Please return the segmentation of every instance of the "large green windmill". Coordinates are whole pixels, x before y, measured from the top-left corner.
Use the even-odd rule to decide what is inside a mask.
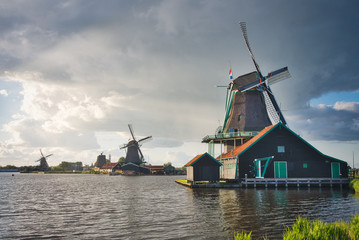
[[[259,131],[268,126],[280,122],[286,125],[286,121],[270,87],[272,85],[290,77],[290,75],[287,67],[282,68],[271,72],[264,76],[260,70],[259,66],[255,59],[249,44],[245,22],[240,22],[240,25],[244,39],[246,45],[256,69],[256,71],[240,76],[230,82],[227,88],[227,92],[225,116],[222,132],[227,133],[240,131],[243,132],[248,132]]]
[[[246,23],[240,22],[240,26],[245,43],[254,64],[256,71],[237,77],[226,86],[227,90],[225,109],[225,116],[223,126],[218,127],[214,135],[209,135],[203,138],[201,142],[209,143],[209,153],[214,157],[214,144],[224,144],[224,152],[228,152],[237,146],[242,144],[267,126],[281,122],[286,125],[286,121],[275,98],[270,86],[291,77],[287,67],[282,68],[264,75],[262,73],[250,47],[247,34]]]

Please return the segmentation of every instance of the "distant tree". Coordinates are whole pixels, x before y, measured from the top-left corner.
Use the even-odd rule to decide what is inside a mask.
[[[165,166],[172,166],[172,163],[170,162],[168,162],[163,165]]]
[[[17,167],[13,165],[5,165],[7,166],[3,167],[0,166],[1,169],[17,169]]]
[[[37,168],[37,166],[21,166],[19,169],[20,172],[27,172],[25,173],[35,171],[39,170]]]
[[[125,157],[120,157],[118,161],[118,162],[123,163],[125,161]]]
[[[70,171],[72,164],[72,163],[64,161],[62,162],[57,166],[63,171]]]
[[[78,170],[82,170],[82,166],[83,166],[82,162],[68,162],[65,161],[61,162],[57,167],[53,168],[57,170],[55,171],[65,171]]]

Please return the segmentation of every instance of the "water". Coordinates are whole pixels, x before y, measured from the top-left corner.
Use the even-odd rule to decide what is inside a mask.
[[[177,184],[173,181],[184,176],[154,176],[134,177],[101,175],[39,174],[0,173],[0,239],[231,239],[236,232],[247,231],[257,238],[265,235],[271,239],[281,238],[285,226],[292,224],[298,216],[307,217],[311,219],[319,218],[324,221],[349,220],[355,213],[359,213],[359,197],[345,190],[317,189],[262,190],[248,189],[190,189]]]

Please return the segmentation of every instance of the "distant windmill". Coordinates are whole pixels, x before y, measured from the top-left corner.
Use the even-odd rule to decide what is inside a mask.
[[[146,162],[145,161],[144,157],[140,148],[143,143],[150,140],[152,137],[153,136],[149,136],[141,139],[137,141],[134,135],[134,132],[131,124],[128,124],[128,125],[132,138],[128,143],[123,145],[120,149],[125,149],[127,148],[126,158],[125,159],[125,163],[131,162],[138,165],[139,165]]]
[[[271,72],[267,76],[263,76],[251,50],[248,40],[246,26],[245,22],[240,22],[240,28],[241,28],[244,40],[257,71],[237,77],[236,79],[231,82],[227,88],[226,107],[225,111],[226,113],[222,132],[227,133],[233,131],[259,131],[270,125],[280,122],[286,124],[285,119],[273,94],[269,86],[290,77],[290,75],[287,67]]]
[[[42,170],[46,170],[49,169],[49,166],[46,160],[49,157],[53,155],[54,154],[50,154],[46,156],[45,157],[41,150],[40,148],[40,152],[42,157],[39,159],[35,161],[37,162],[39,161],[40,162],[40,166],[38,167]]]

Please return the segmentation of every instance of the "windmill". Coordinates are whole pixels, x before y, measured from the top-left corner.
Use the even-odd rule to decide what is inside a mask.
[[[134,132],[131,124],[128,124],[128,125],[132,138],[128,143],[123,145],[120,149],[127,149],[126,157],[125,159],[125,163],[127,163],[131,162],[138,165],[139,165],[146,162],[145,161],[144,157],[140,148],[143,143],[150,140],[152,137],[153,136],[149,136],[141,139],[137,141],[134,135]]]
[[[42,157],[39,159],[35,161],[37,162],[39,161],[40,162],[40,166],[38,167],[42,170],[46,170],[49,169],[49,166],[46,160],[49,157],[53,155],[54,154],[50,154],[46,156],[45,157],[41,150],[40,148],[40,152]]]
[[[228,133],[240,131],[243,132],[254,132],[259,131],[268,126],[280,122],[286,125],[285,119],[274,96],[270,86],[274,84],[290,77],[290,75],[287,67],[271,72],[265,76],[263,76],[258,64],[255,59],[249,44],[245,22],[239,22],[244,39],[246,45],[256,69],[256,71],[240,76],[235,79],[228,85],[225,109],[225,117],[224,124],[222,128],[222,133]]]

